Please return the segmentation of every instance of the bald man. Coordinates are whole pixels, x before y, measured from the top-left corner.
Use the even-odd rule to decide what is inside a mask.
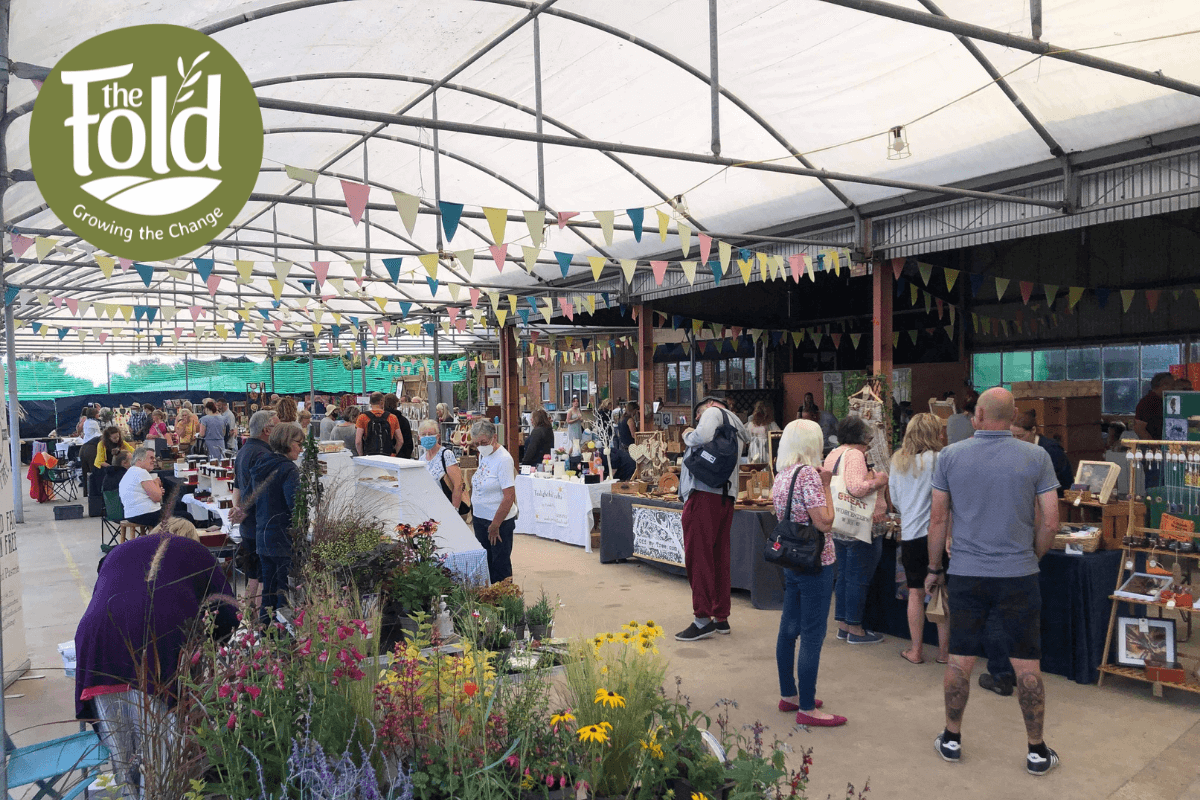
[[[1017,694],[1027,733],[1026,771],[1035,776],[1045,775],[1059,764],[1059,756],[1045,745],[1043,734],[1045,694],[1040,668],[1040,595],[1038,559],[1048,551],[1058,527],[1058,482],[1049,454],[1039,446],[1013,438],[1010,428],[1016,414],[1013,396],[1001,387],[986,390],[977,401],[974,418],[975,436],[942,449],[935,465],[929,541],[929,573],[926,590],[944,582],[947,571],[952,576],[947,585],[950,610],[950,657],[944,679],[946,728],[935,738],[935,747],[946,762],[957,763],[961,756],[961,723],[969,694],[971,673],[977,658],[984,655],[989,626],[999,636],[1014,668]],[[950,519],[953,523],[953,557],[947,570],[942,567]]]

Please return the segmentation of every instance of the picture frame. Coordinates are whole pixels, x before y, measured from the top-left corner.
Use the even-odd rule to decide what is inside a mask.
[[[770,458],[770,463],[767,465],[771,475],[775,476],[775,467],[778,457],[778,453],[781,439],[783,434],[782,430],[776,431],[769,431],[768,434]]]
[[[955,401],[953,399],[937,400],[929,398],[929,411],[944,422],[957,413]]]
[[[1172,575],[1155,575],[1147,573],[1133,572],[1121,587],[1114,592],[1115,597],[1142,601],[1150,603],[1157,602],[1160,593],[1172,583]]]
[[[1174,664],[1176,659],[1175,620],[1166,619],[1124,617],[1118,617],[1115,641],[1117,663],[1126,666],[1145,666],[1148,661],[1157,663]]]
[[[1101,504],[1109,502],[1117,482],[1120,468],[1118,464],[1107,461],[1089,461],[1081,460],[1078,465],[1074,481],[1074,485],[1085,485]]]

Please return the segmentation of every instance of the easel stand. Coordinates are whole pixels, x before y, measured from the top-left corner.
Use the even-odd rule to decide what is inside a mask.
[[[1147,488],[1145,497],[1130,491],[1128,535],[1136,537],[1155,537],[1161,542],[1175,537],[1195,541],[1195,531],[1182,533],[1162,527],[1162,513],[1195,523],[1200,515],[1200,452],[1200,442],[1186,441],[1136,440],[1126,442],[1135,456],[1129,462],[1131,488],[1137,488],[1140,473],[1152,462],[1161,485]],[[1194,590],[1200,590],[1193,582],[1200,559],[1200,551],[1182,552],[1172,551],[1160,543],[1156,546],[1123,545],[1124,558],[1114,591],[1104,651],[1106,662],[1111,651],[1120,603],[1156,608],[1160,620],[1167,611],[1178,611],[1187,631],[1186,640],[1191,638],[1193,616],[1200,615],[1200,609],[1192,605],[1171,607],[1161,602],[1120,597],[1115,594],[1134,571],[1138,554],[1145,554],[1149,567],[1164,559],[1172,559],[1182,569],[1184,581]],[[1185,670],[1186,678],[1182,683],[1164,683],[1150,676],[1144,667],[1105,663],[1101,666],[1097,684],[1102,686],[1106,673],[1151,683],[1155,696],[1162,696],[1164,686],[1200,694],[1200,681],[1192,670]],[[1138,526],[1133,523],[1144,514],[1148,521],[1158,521],[1159,527]]]

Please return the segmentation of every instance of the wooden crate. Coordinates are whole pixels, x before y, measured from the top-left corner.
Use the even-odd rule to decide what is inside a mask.
[[[1063,447],[1067,453],[1090,452],[1103,452],[1104,444],[1101,430],[1098,420],[1095,424],[1065,426],[1061,425],[1045,425],[1040,428],[1040,434],[1056,439]]]
[[[1016,408],[1019,414],[1031,410],[1035,412],[1038,424],[1042,426],[1068,426],[1098,423],[1102,418],[1101,399],[1098,395],[1094,397],[1045,397],[1023,398],[1016,400]]]
[[[1020,399],[1040,397],[1101,397],[1101,383],[1098,379],[1094,381],[1044,381],[1014,382],[1011,386],[1011,390],[1015,398]]]
[[[648,483],[641,481],[632,481],[628,482],[622,482],[614,483],[611,488],[611,493],[616,494],[629,494],[638,495],[643,494],[647,491]]]

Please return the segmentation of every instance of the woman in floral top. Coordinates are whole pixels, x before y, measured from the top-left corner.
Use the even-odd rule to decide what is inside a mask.
[[[191,449],[195,442],[200,423],[198,418],[189,406],[182,406],[179,411],[176,418],[175,430],[181,449],[186,453]]]
[[[778,447],[777,472],[772,489],[775,514],[780,520],[786,512],[793,475],[796,479],[790,519],[801,525],[812,524],[826,535],[821,559],[822,569],[818,574],[804,574],[784,569],[785,593],[776,650],[781,696],[778,707],[783,712],[796,711],[797,724],[820,727],[836,727],[846,723],[846,718],[820,711],[821,701],[814,697],[821,650],[826,632],[835,575],[835,552],[830,532],[833,520],[833,502],[829,494],[830,472],[820,468],[823,438],[820,425],[808,420],[795,420],[785,428]],[[798,638],[800,642],[798,659],[795,652]]]

